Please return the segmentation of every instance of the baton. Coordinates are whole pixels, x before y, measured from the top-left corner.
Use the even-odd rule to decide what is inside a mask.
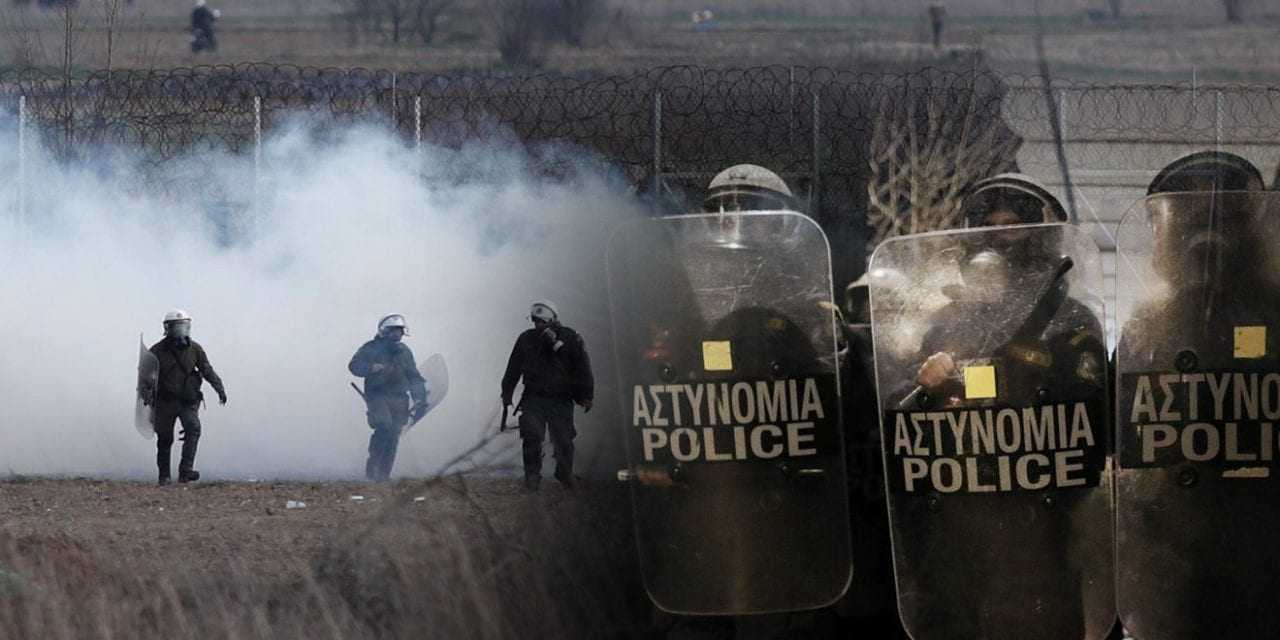
[[[507,427],[508,412],[510,406],[504,403],[502,411],[500,427],[500,433],[505,431]]]
[[[1056,310],[1056,305],[1051,309],[1047,306],[1058,283],[1074,265],[1073,259],[1069,256],[1062,256],[1051,277],[1038,295],[1031,311],[1005,343],[1021,335],[1028,333],[1039,324],[1048,322]],[[916,403],[920,395],[926,392],[924,385],[918,385],[896,405],[898,410],[906,410]]]
[[[362,399],[368,401],[364,393],[353,381],[349,383],[353,389]]]

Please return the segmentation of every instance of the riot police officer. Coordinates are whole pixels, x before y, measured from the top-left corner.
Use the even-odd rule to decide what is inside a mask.
[[[781,210],[798,211],[797,204],[792,192],[784,180],[773,171],[755,164],[738,164],[725,169],[716,175],[708,185],[702,208],[708,213]]]
[[[1232,413],[1229,401],[1214,415],[1188,421],[1195,405],[1215,406],[1208,382],[1182,396],[1156,385],[1157,403],[1180,408],[1181,416],[1164,415],[1158,428],[1141,416],[1138,388],[1142,380],[1245,379],[1279,372],[1280,283],[1276,272],[1275,193],[1267,192],[1260,171],[1245,158],[1216,150],[1185,155],[1166,166],[1149,185],[1147,198],[1122,221],[1118,251],[1124,264],[1139,264],[1140,276],[1124,268],[1117,276],[1121,297],[1137,298],[1136,309],[1122,327],[1116,358],[1119,449],[1117,479],[1117,533],[1122,619],[1134,636],[1182,639],[1213,637],[1253,638],[1274,637],[1280,618],[1269,604],[1280,585],[1280,555],[1272,541],[1280,520],[1273,513],[1278,490],[1273,469],[1264,461],[1240,462],[1241,457],[1191,455],[1199,445],[1238,427],[1241,439],[1219,447],[1249,453],[1269,426]],[[1154,435],[1167,429],[1180,436],[1177,446],[1158,446]],[[1225,381],[1219,395],[1241,397]],[[1203,429],[1194,440],[1184,434]]]
[[[512,404],[516,384],[523,378],[524,390],[520,405],[520,430],[525,478],[524,486],[527,491],[536,491],[540,487],[543,443],[549,432],[556,461],[555,476],[566,488],[573,488],[575,481],[573,473],[575,428],[573,418],[575,402],[589,412],[594,402],[594,380],[590,360],[583,338],[571,328],[561,324],[556,306],[548,300],[532,302],[529,319],[535,325],[519,335],[513,347],[501,385],[501,396],[504,407]]]
[[[426,413],[428,392],[425,381],[416,365],[412,351],[402,340],[407,335],[407,325],[402,315],[392,314],[381,319],[377,326],[377,335],[359,348],[349,363],[349,372],[364,379],[363,397],[366,403],[368,424],[373,431],[370,437],[366,467],[366,479],[387,482],[393,467],[402,431],[411,419],[417,419]]]
[[[825,236],[815,222],[797,212],[791,190],[777,174],[757,165],[736,165],[718,173],[710,183],[701,213],[639,221],[623,226],[610,242],[608,268],[623,407],[630,412],[626,434],[636,522],[642,576],[651,599],[663,610],[681,615],[670,621],[672,635],[699,633],[733,634],[735,626],[759,633],[774,625],[795,627],[789,615],[761,617],[750,615],[808,610],[832,604],[848,586],[851,562],[847,489],[844,471],[829,256]],[[797,413],[799,397],[806,396],[811,413]]]
[[[978,638],[1008,635],[1043,639],[1099,637],[1113,626],[1109,491],[1105,478],[1106,366],[1100,317],[1072,291],[1067,274],[1073,265],[1066,242],[1078,237],[1073,228],[1047,225],[1067,221],[1063,206],[1041,185],[1021,174],[1003,174],[978,182],[961,201],[961,213],[969,229],[991,230],[902,240],[903,253],[927,279],[934,269],[919,266],[945,252],[954,256],[960,282],[932,292],[915,280],[906,295],[946,299],[934,312],[921,311],[927,321],[913,368],[880,356],[891,336],[876,335],[888,460],[900,606],[907,629],[917,637]],[[1031,469],[1043,459],[1052,462],[1055,452],[981,449],[980,441],[936,435],[922,455],[939,457],[950,442],[953,464],[966,464],[960,477],[935,464],[915,485],[907,486],[896,452],[911,448],[894,428],[892,410],[930,412],[986,408],[1031,408],[1055,406],[1085,406],[1093,428],[1088,445],[1081,448],[1073,481],[1047,480],[1014,484],[1005,468]],[[990,376],[988,391],[977,381],[984,372]],[[878,316],[874,331],[890,330]]]
[[[227,396],[222,380],[214,370],[203,348],[190,337],[192,318],[186,311],[175,309],[165,315],[163,323],[165,337],[149,349],[159,362],[159,376],[155,395],[154,424],[157,440],[158,483],[165,486],[170,480],[171,450],[174,440],[175,421],[182,422],[182,444],[179,466],[178,482],[183,483],[199,480],[201,474],[193,468],[202,426],[197,412],[204,397],[200,387],[206,379],[214,388],[221,404],[226,405]]]

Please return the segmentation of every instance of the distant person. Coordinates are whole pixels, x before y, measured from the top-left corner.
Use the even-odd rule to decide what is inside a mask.
[[[206,5],[206,0],[196,0],[191,17],[191,48],[193,53],[198,53],[202,51],[208,51],[212,52],[217,50],[217,44],[214,29],[214,23],[221,15],[219,10],[211,10]]]
[[[366,403],[368,425],[373,431],[370,437],[366,467],[366,479],[377,482],[388,481],[396,456],[400,435],[411,418],[417,420],[427,413],[427,391],[425,380],[417,368],[412,351],[401,341],[408,331],[405,319],[399,313],[385,316],[378,324],[376,337],[361,346],[351,359],[348,369],[352,374],[364,379],[363,397]]]
[[[159,377],[156,390],[156,404],[154,410],[154,424],[157,440],[158,483],[165,486],[170,480],[171,448],[174,441],[175,422],[180,420],[182,424],[182,446],[178,472],[178,482],[183,483],[199,480],[201,474],[193,468],[201,431],[198,409],[204,398],[201,388],[204,380],[208,381],[217,393],[221,404],[227,404],[227,395],[222,381],[211,365],[203,348],[190,338],[191,316],[183,310],[173,310],[166,314],[163,324],[165,337],[149,349],[159,362]]]
[[[532,303],[529,317],[534,326],[519,335],[513,348],[501,385],[501,396],[504,407],[511,405],[516,384],[523,378],[524,391],[519,408],[520,413],[519,424],[523,448],[524,486],[527,491],[538,491],[541,479],[543,439],[549,430],[556,461],[555,477],[568,489],[574,486],[573,465],[575,428],[572,420],[575,402],[589,412],[593,404],[594,382],[590,361],[582,337],[572,329],[561,324],[555,307],[551,302],[543,300]]]
[[[946,7],[941,3],[930,3],[927,9],[931,27],[933,43],[934,48],[941,48],[942,36],[944,25],[944,21],[946,14]]]
[[[692,21],[694,26],[695,32],[704,33],[714,29],[715,27],[713,11],[709,10],[700,10],[692,12]]]

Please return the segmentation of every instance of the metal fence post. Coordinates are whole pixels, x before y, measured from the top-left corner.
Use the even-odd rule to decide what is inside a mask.
[[[658,202],[656,198],[660,196],[662,191],[662,139],[663,111],[662,94],[660,90],[656,90],[654,94],[653,113],[653,189],[655,198],[654,203],[656,207]]]
[[[27,117],[26,96],[22,94],[19,98],[18,121],[18,193],[17,212],[19,221],[25,221],[26,209],[27,176],[26,163],[26,121]]]
[[[1222,90],[1218,88],[1215,92],[1215,149],[1220,152],[1222,150],[1223,136],[1223,126],[1224,98]]]
[[[796,123],[795,94],[796,94],[795,73],[795,65],[789,66],[788,91],[788,145],[795,145]]]
[[[420,149],[422,142],[422,99],[420,94],[415,99],[414,115],[415,121],[415,149]]]
[[[255,198],[257,194],[261,179],[261,158],[262,136],[262,126],[261,97],[254,95],[254,180]]]
[[[821,159],[821,117],[819,93],[811,91],[812,103],[813,135],[812,140],[813,166],[811,203],[809,209],[816,219],[820,219],[821,193],[821,172],[822,168]]]

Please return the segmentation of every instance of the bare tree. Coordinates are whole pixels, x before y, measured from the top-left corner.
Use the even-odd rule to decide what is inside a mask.
[[[540,0],[491,0],[491,13],[494,17],[494,25],[499,53],[505,63],[518,66],[541,66],[543,59],[545,13]]]
[[[979,180],[1008,167],[1018,146],[1016,138],[1001,134],[1000,128],[982,120],[972,95],[960,106],[943,94],[933,94],[903,101],[901,95],[886,95],[881,99],[871,143],[868,222],[873,231],[869,246],[873,247],[889,237],[955,227],[959,223],[960,201],[966,189]]]
[[[584,46],[586,34],[591,26],[607,16],[606,0],[554,0],[548,9],[546,17],[549,29],[567,44],[580,48]]]
[[[112,65],[116,31],[122,3],[123,0],[98,0],[102,10],[105,27],[105,70],[110,72]]]
[[[379,0],[376,4],[380,17],[389,23],[390,37],[393,43],[400,43],[402,29],[411,9],[410,5],[414,0]]]
[[[1222,0],[1226,14],[1227,21],[1230,23],[1239,23],[1243,21],[1243,9],[1245,4],[1245,0]]]
[[[413,29],[424,45],[429,45],[433,42],[441,16],[454,4],[454,0],[415,0],[413,19]]]
[[[455,0],[344,0],[343,17],[347,25],[350,44],[356,44],[360,32],[374,33],[397,44],[416,35],[424,45],[433,41],[441,15],[454,4]]]

